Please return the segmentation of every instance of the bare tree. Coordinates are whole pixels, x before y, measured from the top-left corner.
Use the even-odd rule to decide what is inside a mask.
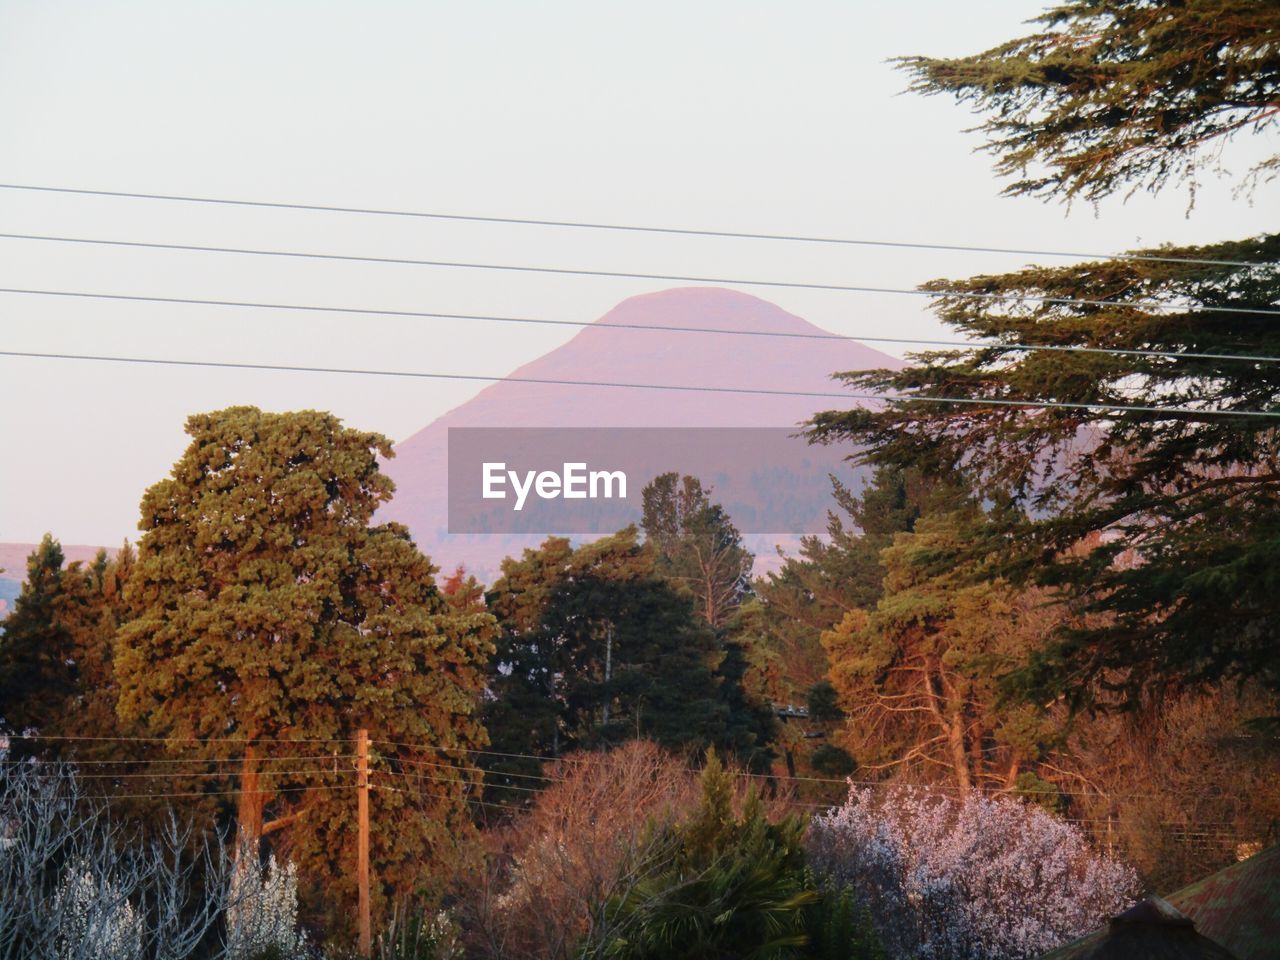
[[[13,760],[0,752],[0,914],[0,960],[183,960],[209,944],[227,907],[228,858],[217,839],[197,838],[172,815],[151,836],[111,818],[104,801],[86,796],[69,765]]]

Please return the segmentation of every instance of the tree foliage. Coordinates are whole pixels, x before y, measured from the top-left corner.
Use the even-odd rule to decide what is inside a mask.
[[[487,613],[455,610],[434,585],[435,569],[397,524],[373,524],[373,513],[392,496],[393,484],[379,469],[377,455],[392,455],[387,438],[342,427],[336,418],[320,412],[268,414],[250,406],[189,417],[191,443],[169,477],[150,488],[143,499],[140,550],[125,592],[134,614],[119,630],[115,652],[121,717],[141,720],[153,734],[215,744],[220,753],[241,751],[237,827],[251,843],[278,826],[304,888],[322,884],[338,900],[354,891],[354,794],[330,787],[351,780],[351,742],[361,726],[385,743],[376,749],[373,769],[400,776],[401,791],[374,792],[371,843],[379,870],[377,895],[429,886],[435,866],[450,859],[467,823],[461,793],[475,772],[467,752],[486,743],[475,709],[494,626]],[[442,764],[457,771],[451,783],[420,783],[408,761]],[[288,761],[332,749],[333,766]]]
[[[725,627],[750,590],[750,578],[754,557],[743,545],[740,534],[721,505],[713,503],[698,478],[673,472],[658,476],[644,488],[642,528],[647,542],[653,545],[657,553],[656,563],[659,574],[695,598],[695,609],[710,626],[718,630]]]
[[[828,512],[827,536],[804,536],[797,554],[785,557],[780,569],[757,579],[754,589],[760,601],[756,613],[777,665],[777,696],[785,702],[803,702],[813,685],[825,682],[826,659],[820,643],[821,633],[833,627],[851,610],[874,606],[880,595],[884,571],[880,564],[880,552],[891,543],[894,535],[911,529],[923,506],[934,496],[933,486],[914,473],[888,468],[877,471],[867,489],[856,491],[833,479],[834,509]]]
[[[1040,645],[1054,619],[1041,598],[1019,594],[999,579],[989,579],[964,564],[965,544],[984,520],[977,505],[964,510],[922,516],[912,533],[899,534],[882,555],[886,573],[883,596],[872,610],[854,609],[822,637],[830,660],[830,677],[847,720],[836,735],[865,769],[914,768],[931,778],[943,770],[961,790],[994,785],[1011,790],[1057,738],[1056,725],[1036,706],[1003,702],[996,679]]]
[[[1280,8],[1257,0],[1067,0],[1033,20],[1039,30],[979,54],[962,58],[904,57],[898,62],[915,76],[911,90],[927,94],[950,93],[986,117],[978,128],[986,137],[985,149],[997,156],[996,171],[1013,179],[1005,193],[1094,200],[1125,188],[1157,190],[1172,181],[1194,178],[1225,142],[1244,130],[1257,134],[1276,128],[1280,113]],[[1280,154],[1264,160],[1252,173],[1273,176],[1280,164]]]
[[[58,720],[65,715],[65,703],[79,688],[76,665],[76,628],[80,610],[88,598],[78,566],[66,572],[61,545],[47,533],[28,560],[26,577],[11,614],[5,619],[0,646],[0,718],[17,733],[29,729],[55,735]]]
[[[499,778],[538,768],[537,757],[644,736],[670,747],[704,748],[723,739],[730,714],[715,672],[723,657],[712,629],[695,615],[691,598],[677,591],[657,572],[653,547],[641,543],[634,527],[575,548],[564,538],[549,538],[540,548],[503,562],[503,575],[488,594],[488,602],[502,629],[490,677],[491,698],[485,710],[495,752],[527,756],[495,757],[490,767]]]
[[[935,283],[940,317],[962,332],[995,342],[1084,349],[1033,351],[997,346],[924,354],[902,370],[844,374],[847,383],[919,399],[882,410],[819,413],[812,423],[815,438],[862,443],[870,461],[959,476],[1000,506],[990,539],[980,548],[1000,550],[1005,575],[1060,590],[1089,619],[1063,633],[1023,679],[1040,693],[1087,696],[1098,682],[1135,693],[1149,680],[1176,677],[1198,682],[1247,675],[1280,686],[1276,552],[1280,531],[1280,477],[1274,416],[1280,394],[1280,365],[1258,357],[1280,355],[1280,331],[1270,313],[1280,302],[1280,237],[1152,252],[1181,262],[1124,260]],[[932,398],[962,398],[964,405],[924,402]],[[1096,405],[1134,407],[1122,413]]]
[[[640,960],[647,958],[678,960],[712,960],[726,956],[771,960],[799,956],[799,949],[810,941],[805,929],[806,908],[819,898],[805,883],[801,820],[788,817],[775,824],[768,821],[758,794],[750,792],[740,813],[735,811],[733,781],[713,754],[702,773],[702,802],[685,823],[661,828],[661,836],[650,847],[651,863],[642,866],[642,878],[622,896],[616,894],[609,905],[610,922],[604,936],[584,949],[584,956]]]

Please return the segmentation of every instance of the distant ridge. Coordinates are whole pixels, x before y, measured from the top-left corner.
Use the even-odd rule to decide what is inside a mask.
[[[25,579],[28,556],[37,549],[38,544],[28,543],[0,543],[0,578],[21,581]],[[77,561],[86,562],[92,561],[100,549],[105,549],[109,556],[114,556],[118,551],[117,547],[107,548],[89,545],[60,544],[65,558],[68,563]]]

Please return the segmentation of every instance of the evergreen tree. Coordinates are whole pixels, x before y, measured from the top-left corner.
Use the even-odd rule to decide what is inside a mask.
[[[60,544],[48,533],[28,559],[27,576],[13,610],[4,622],[4,631],[0,639],[0,718],[17,733],[28,730],[48,734],[53,732],[63,714],[66,701],[77,689],[74,661],[74,638],[69,622],[72,606],[82,601],[74,584],[78,571],[63,571],[64,557]]]
[[[914,92],[952,94],[987,116],[979,128],[987,137],[985,149],[998,157],[997,172],[1015,178],[1005,193],[1095,200],[1124,188],[1157,190],[1171,181],[1193,178],[1219,155],[1223,143],[1244,130],[1255,134],[1274,129],[1280,119],[1280,6],[1255,0],[1067,0],[1033,20],[1042,29],[974,56],[960,58],[904,57],[899,62],[915,76]],[[1280,172],[1280,155],[1273,155],[1253,169],[1251,180]]]
[[[1202,681],[1249,676],[1280,690],[1280,587],[1275,560],[1280,536],[1280,478],[1270,466],[1277,454],[1276,418],[1244,412],[1278,410],[1280,367],[1269,361],[1209,359],[1194,354],[1275,356],[1280,352],[1280,331],[1270,314],[1280,303],[1280,235],[1252,241],[1149,251],[1181,262],[1118,260],[930,285],[946,295],[937,307],[945,320],[966,333],[1000,342],[1086,348],[1080,352],[988,348],[927,354],[903,370],[845,375],[852,385],[920,398],[964,398],[973,404],[901,403],[883,411],[826,412],[815,417],[813,433],[826,440],[847,439],[864,446],[871,461],[960,476],[1002,506],[987,545],[1003,555],[1002,575],[1061,590],[1089,619],[1063,633],[1022,678],[1041,696],[1089,696],[1101,680],[1136,697],[1149,681]],[[1173,352],[1176,357],[1107,352],[1115,350]],[[1047,298],[1033,307],[1015,299],[1026,295]],[[1017,402],[1069,404],[1065,407],[1020,407]],[[1097,405],[1147,408],[1119,413]],[[1177,306],[1153,310],[1153,300]]]
[[[387,438],[342,427],[336,417],[315,411],[273,415],[245,406],[188,418],[191,443],[168,477],[144,494],[138,556],[125,592],[134,614],[119,630],[115,661],[122,718],[141,720],[153,734],[175,738],[190,755],[205,742],[222,755],[240,752],[236,826],[250,845],[277,829],[307,888],[323,887],[335,899],[354,893],[354,794],[332,787],[352,784],[350,755],[357,728],[367,727],[375,741],[374,780],[400,789],[374,791],[371,841],[378,897],[428,888],[467,830],[463,794],[475,771],[468,753],[486,742],[476,715],[484,659],[491,650],[492,617],[451,608],[433,582],[435,570],[398,524],[372,524],[373,514],[394,492],[376,457],[393,454]],[[292,760],[332,752],[333,764]]]
[[[676,592],[656,571],[653,549],[640,543],[635,528],[574,548],[564,538],[549,538],[540,548],[503,562],[503,574],[488,595],[489,606],[503,628],[489,681],[492,698],[486,706],[486,717],[495,752],[528,756],[494,757],[490,783],[539,767],[533,758],[645,735],[667,746],[699,749],[723,739],[728,715],[714,671],[721,657],[713,631],[694,614],[691,598]]]
[[[775,824],[767,820],[758,794],[751,791],[740,813],[733,809],[732,780],[712,753],[703,772],[701,805],[686,823],[660,829],[648,846],[650,858],[633,869],[639,880],[622,894],[615,894],[607,905],[604,942],[589,942],[583,955],[635,960],[715,960],[726,956],[778,960],[802,956],[800,949],[810,942],[805,929],[808,909],[820,899],[816,891],[806,886],[802,842],[804,825],[798,818],[788,817]]]
[[[819,641],[822,631],[832,628],[849,610],[873,606],[879,597],[884,572],[880,564],[880,552],[891,543],[894,535],[911,529],[924,503],[935,496],[934,487],[913,472],[887,468],[878,470],[865,490],[856,493],[833,479],[833,495],[837,509],[829,511],[826,537],[805,536],[797,555],[785,558],[781,569],[757,580],[755,590],[760,600],[760,626],[776,658],[780,659],[777,696],[788,703],[803,703],[814,684],[825,682],[826,660]]]
[[[944,769],[962,791],[989,786],[1012,790],[1058,738],[1057,726],[1038,708],[1001,700],[996,679],[1040,645],[1055,617],[1038,596],[1020,595],[1003,582],[967,567],[966,546],[986,520],[976,503],[966,509],[923,515],[912,533],[899,534],[882,555],[886,573],[883,595],[872,610],[854,609],[821,637],[830,659],[830,680],[840,706],[847,717],[838,737],[866,769],[917,767],[923,777]]]
[[[1019,676],[1017,685],[1032,698],[1112,699],[1112,690],[1134,705],[1147,689],[1247,676],[1280,691],[1279,579],[1280,482],[1274,469],[1279,373],[1276,310],[1280,303],[1280,235],[1206,245],[1154,248],[1106,261],[930,283],[940,317],[959,332],[997,345],[921,354],[903,369],[842,375],[847,384],[913,399],[878,411],[830,411],[813,418],[814,438],[857,442],[869,462],[960,475],[1000,510],[986,549],[999,552],[1003,576],[1060,590],[1079,615]],[[1203,144],[1220,144],[1236,132],[1272,130],[1278,118],[1280,7],[1244,0],[1071,0],[1044,15],[1045,31],[964,60],[907,59],[921,92],[952,92],[989,116],[984,126],[1003,173],[1038,163],[1043,170],[1011,185],[1010,192],[1097,198],[1125,186],[1155,188],[1193,172]]]

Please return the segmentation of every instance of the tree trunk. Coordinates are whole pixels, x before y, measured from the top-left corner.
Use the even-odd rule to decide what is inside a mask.
[[[955,771],[956,779],[962,793],[967,793],[971,786],[971,781],[965,735],[963,712],[957,712],[950,717],[947,730],[948,745]]]
[[[266,799],[261,786],[261,757],[257,747],[249,743],[245,748],[242,763],[237,813],[237,840],[233,863],[238,866],[242,855],[257,856],[263,832],[263,824]]]

